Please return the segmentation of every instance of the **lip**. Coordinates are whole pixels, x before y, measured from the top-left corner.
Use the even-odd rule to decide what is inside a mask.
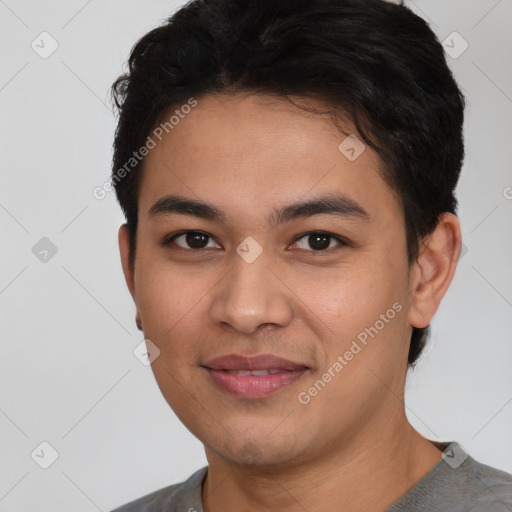
[[[251,357],[232,354],[213,359],[202,365],[208,372],[213,381],[220,389],[233,395],[244,398],[261,398],[269,395],[297,381],[309,368],[304,365],[269,354],[263,354]],[[247,374],[239,375],[230,372],[242,372],[271,371],[272,373],[260,375]]]
[[[274,369],[294,371],[295,370],[307,368],[308,366],[298,363],[270,354],[262,354],[255,356],[245,356],[234,354],[222,356],[206,362],[203,366],[215,370],[267,370]]]

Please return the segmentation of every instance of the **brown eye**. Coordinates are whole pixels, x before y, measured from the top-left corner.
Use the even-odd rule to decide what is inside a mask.
[[[332,248],[331,242],[334,241],[340,246],[347,245],[343,240],[336,236],[329,233],[319,232],[310,232],[297,239],[295,243],[299,245],[301,240],[305,239],[307,241],[302,243],[302,247],[300,246],[297,248],[309,250],[308,246],[316,252],[320,252]]]
[[[201,233],[191,232],[184,235],[186,244],[187,244],[192,248],[204,248],[207,244],[208,236]]]
[[[215,248],[220,246],[214,242],[211,236],[205,233],[198,231],[187,231],[185,232],[179,233],[173,236],[166,241],[164,245],[170,245],[174,243],[179,247],[185,249],[199,250],[211,247]],[[209,240],[211,240],[212,245],[208,246]],[[178,239],[180,241],[178,244]]]

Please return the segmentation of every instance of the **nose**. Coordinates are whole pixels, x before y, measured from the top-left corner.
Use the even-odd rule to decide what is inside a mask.
[[[261,326],[271,325],[283,327],[288,325],[293,318],[292,293],[286,285],[286,279],[264,251],[253,263],[248,263],[234,253],[231,270],[221,283],[214,298],[210,313],[211,320],[218,325],[229,326],[239,332],[248,335],[253,334]]]

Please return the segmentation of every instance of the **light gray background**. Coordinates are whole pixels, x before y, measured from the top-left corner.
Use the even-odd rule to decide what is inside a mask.
[[[92,189],[108,179],[115,122],[108,101],[108,90],[137,39],[184,3],[175,1],[93,0],[52,1],[0,0],[0,127],[1,161],[0,216],[1,227],[0,276],[1,347],[0,370],[0,510],[6,512],[104,511],[163,486],[183,480],[206,463],[202,446],[179,422],[161,396],[150,369],[142,365],[131,352],[143,339],[134,322],[135,310],[122,275],[117,244],[117,228],[124,221],[112,192],[101,202],[93,197]],[[459,58],[447,58],[469,102],[466,123],[466,161],[458,188],[459,212],[467,252],[461,259],[453,282],[433,322],[433,335],[425,357],[407,383],[407,408],[410,421],[429,439],[456,440],[476,459],[512,473],[512,203],[511,144],[512,92],[511,50],[512,0],[419,0],[406,3],[429,22],[442,41],[456,30],[470,46]],[[60,47],[45,60],[30,47],[43,30],[49,32]],[[48,469],[40,468],[30,455],[45,440],[60,454]],[[42,237],[48,237],[59,251],[44,264],[31,250]],[[50,455],[39,447],[39,462]]]

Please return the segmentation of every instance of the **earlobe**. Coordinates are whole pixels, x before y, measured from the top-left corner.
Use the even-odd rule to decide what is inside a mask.
[[[123,271],[126,283],[132,297],[133,299],[135,296],[134,273],[131,267],[129,260],[130,242],[129,237],[129,233],[127,227],[127,223],[121,225],[118,232],[118,239],[121,261]]]
[[[419,328],[427,327],[438,308],[454,276],[461,249],[461,236],[458,218],[453,214],[446,212],[441,217],[435,230],[425,240],[412,272],[411,288],[412,302],[409,312],[409,322],[411,326]]]

